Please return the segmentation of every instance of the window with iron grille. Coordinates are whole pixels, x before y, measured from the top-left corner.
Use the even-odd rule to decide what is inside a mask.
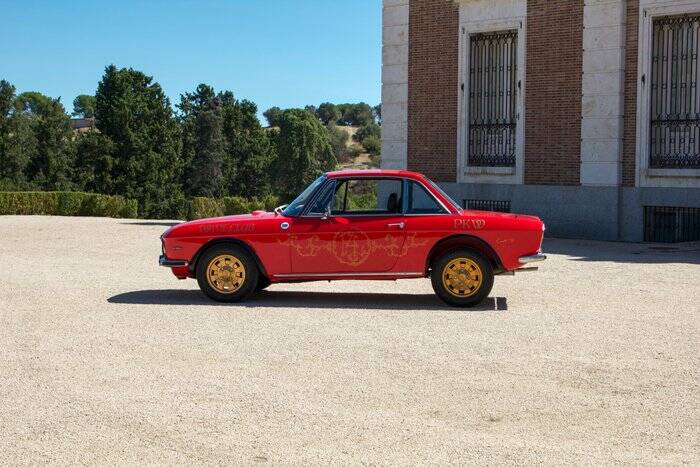
[[[508,213],[511,212],[511,205],[510,201],[490,200],[467,199],[463,201],[463,207],[470,210],[476,210],[489,211],[504,212]]]
[[[700,14],[656,18],[653,23],[651,78],[650,167],[657,168],[700,168],[700,95],[698,88],[698,79],[700,75],[700,62],[698,58],[700,47]]]
[[[652,242],[681,242],[696,241],[700,240],[700,208],[674,207],[644,206],[644,240]]]
[[[469,103],[468,164],[472,166],[510,167],[515,165],[516,155],[517,85],[517,29],[507,31],[473,34],[470,38],[469,77]]]

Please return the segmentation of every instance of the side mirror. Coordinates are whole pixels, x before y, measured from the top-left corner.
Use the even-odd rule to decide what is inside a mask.
[[[329,218],[330,217],[332,212],[331,209],[330,204],[325,207],[324,213],[321,219],[325,220]]]

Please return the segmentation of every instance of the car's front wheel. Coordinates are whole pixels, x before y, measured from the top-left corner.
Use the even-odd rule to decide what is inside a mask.
[[[246,250],[236,245],[222,245],[212,247],[203,253],[197,264],[196,275],[200,289],[209,297],[217,301],[226,302],[237,302],[246,298],[254,292],[258,283],[259,271],[252,255]]]
[[[468,249],[457,249],[449,251],[441,256],[434,262],[431,274],[431,280],[434,291],[443,301],[453,306],[466,307],[477,305],[485,299],[492,289],[494,278],[493,268],[489,261],[478,253]]]

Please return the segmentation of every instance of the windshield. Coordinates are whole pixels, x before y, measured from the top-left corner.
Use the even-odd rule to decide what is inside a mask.
[[[425,179],[429,182],[431,186],[437,190],[446,200],[448,200],[457,211],[462,211],[460,204],[456,202],[453,198],[446,193],[434,182],[426,177]]]
[[[284,215],[289,216],[295,216],[299,215],[317,188],[325,181],[326,177],[325,175],[322,175],[313,182],[291,203],[283,211]]]

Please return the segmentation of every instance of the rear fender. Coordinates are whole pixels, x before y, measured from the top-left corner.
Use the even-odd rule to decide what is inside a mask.
[[[505,271],[500,258],[493,248],[487,242],[480,238],[468,235],[455,235],[445,238],[436,243],[430,251],[426,260],[425,269],[426,276],[435,260],[448,251],[459,248],[467,248],[476,251],[485,257],[492,265],[494,269],[494,274],[498,274]]]

